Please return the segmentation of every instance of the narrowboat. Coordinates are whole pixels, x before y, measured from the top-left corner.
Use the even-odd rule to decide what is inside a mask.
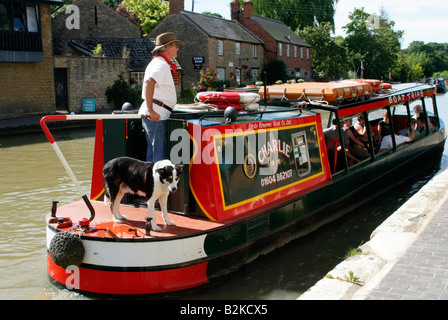
[[[108,115],[52,115],[42,118],[41,126],[60,160],[79,191],[81,198],[73,203],[59,204],[55,200],[46,218],[48,275],[52,282],[66,288],[87,294],[114,295],[147,295],[179,291],[203,285],[237,270],[244,265],[352,211],[391,189],[431,165],[440,161],[446,138],[444,122],[438,116],[435,86],[424,84],[400,84],[379,92],[373,91],[369,83],[309,83],[271,86],[260,88],[261,104],[256,111],[229,107],[224,110],[218,106],[199,104],[176,107],[168,122],[170,159],[174,163],[183,163],[184,167],[177,191],[169,196],[169,217],[176,225],[164,226],[160,212],[156,212],[156,223],[164,229],[157,231],[151,230],[144,198],[129,195],[123,200],[119,211],[128,218],[124,223],[114,223],[109,206],[103,202],[104,188],[101,171],[106,162],[119,156],[128,156],[144,160],[147,147],[139,115],[123,111]],[[96,119],[96,136],[90,197],[85,193],[51,134],[48,123],[55,121],[83,120]],[[392,131],[413,126],[414,108],[418,103],[423,108],[425,129],[411,142],[399,144],[391,134],[392,148],[379,152],[377,137],[380,122],[386,114]],[[356,120],[359,115],[364,116],[366,132],[365,149],[368,156],[353,162],[349,146],[338,148],[344,140],[349,120]],[[335,128],[336,138],[326,139],[329,127]],[[241,108],[241,100],[236,98],[235,103]]]

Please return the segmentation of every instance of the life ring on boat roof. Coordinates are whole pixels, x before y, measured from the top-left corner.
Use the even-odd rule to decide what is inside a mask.
[[[85,249],[83,245],[79,236],[68,232],[58,232],[51,241],[50,246],[48,252],[53,262],[64,269],[71,265],[80,266],[84,258]]]

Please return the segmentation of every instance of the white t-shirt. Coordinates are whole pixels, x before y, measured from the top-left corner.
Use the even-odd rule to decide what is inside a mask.
[[[176,91],[173,78],[171,73],[171,69],[168,63],[161,57],[155,57],[148,65],[145,71],[144,81],[153,78],[156,82],[153,98],[158,100],[171,107],[173,109],[177,102]],[[172,112],[156,104],[153,104],[154,111],[160,114],[161,120],[167,120]],[[139,110],[139,115],[148,115],[146,101],[144,101]],[[145,86],[142,92],[142,98],[145,99],[146,90]]]
[[[393,148],[392,136],[390,135],[383,137],[380,148],[380,150],[385,149],[389,149]],[[395,139],[396,143],[397,146],[405,142],[410,142],[410,138],[405,136],[397,135],[395,135]]]

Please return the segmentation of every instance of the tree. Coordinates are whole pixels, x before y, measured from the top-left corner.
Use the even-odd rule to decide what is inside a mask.
[[[313,69],[319,73],[323,73],[326,79],[337,79],[346,75],[347,65],[346,61],[347,61],[345,50],[342,45],[343,41],[341,37],[335,38],[331,38],[332,26],[330,23],[326,22],[327,23],[322,23],[318,26],[306,26],[303,30],[298,32],[303,39],[313,47],[313,57],[312,61],[313,65]]]
[[[412,67],[416,65],[416,64],[420,64],[423,69],[424,76],[431,77],[435,72],[440,71],[448,70],[448,43],[430,43],[426,44],[422,41],[413,41],[409,46],[404,52],[407,56],[410,61]]]
[[[364,11],[364,8],[360,9],[355,8],[354,12],[349,15],[351,22],[344,26],[347,36],[344,41],[344,45],[347,51],[349,66],[359,74],[361,63],[364,65],[364,78],[376,78],[374,79],[388,78],[388,73],[397,65],[398,59],[398,55],[401,49],[400,40],[403,35],[403,31],[396,31],[392,28],[396,25],[393,21],[389,21],[384,10],[379,18],[376,22],[374,17]]]
[[[138,17],[141,22],[140,25],[143,31],[143,36],[147,36],[169,13],[169,1],[153,0],[122,0],[122,6],[128,10],[132,14],[138,14]]]
[[[273,19],[281,21],[293,30],[302,29],[307,26],[314,26],[314,25],[326,22],[330,23],[334,27],[334,23],[335,5],[339,0],[278,0],[274,1],[270,0],[253,0],[253,9],[256,14]]]

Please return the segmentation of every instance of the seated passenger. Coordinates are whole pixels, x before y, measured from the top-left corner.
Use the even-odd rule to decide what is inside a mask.
[[[413,127],[411,127],[411,133],[409,137],[397,134],[400,132],[400,129],[397,125],[395,128],[395,141],[397,146],[403,143],[407,142],[411,142],[413,141],[415,136],[415,132]],[[388,136],[383,137],[379,152],[382,152],[393,148],[392,136],[388,134]]]
[[[370,146],[369,145],[369,140],[367,132],[367,125],[369,125],[365,120],[364,116],[361,113],[357,118],[357,122],[354,126],[355,132],[354,130],[355,136],[356,138],[362,142],[367,150]],[[373,146],[375,151],[379,150],[378,149],[379,142],[373,131],[374,130],[370,130],[372,136]]]
[[[356,125],[355,123],[354,128],[356,131],[355,135],[357,139],[364,143],[364,144],[368,143],[367,128],[365,121],[365,119],[363,115],[358,115]]]
[[[356,138],[354,133],[353,131],[355,130],[352,125],[352,121],[353,120],[349,119],[345,121],[345,122],[343,130],[346,131],[349,137],[350,141],[349,152],[356,158],[362,160],[366,159],[370,157],[370,155],[368,151],[365,147],[363,143]]]
[[[417,105],[413,107],[414,114],[413,118],[416,119],[422,114],[423,110],[421,105]]]
[[[387,111],[384,111],[383,114],[383,120],[381,120],[378,124],[378,132],[377,134],[379,143],[381,143],[382,139],[384,136],[391,135],[391,127]]]
[[[424,115],[421,114],[417,119],[416,124],[415,134],[415,138],[422,137],[426,135],[426,130],[425,119]]]
[[[437,118],[433,117],[431,117],[430,120],[429,125],[429,129],[430,131],[437,130],[438,127],[438,125],[439,127]]]
[[[331,141],[336,139],[338,140],[337,149],[337,166],[336,171],[340,170],[344,168],[344,162],[341,144],[338,131],[337,120],[333,118],[333,126],[324,130],[324,135],[327,147],[330,145]],[[349,137],[346,131],[342,129],[343,142],[348,160],[350,165],[356,162],[360,161],[350,153],[349,148]],[[334,171],[334,157],[335,153],[334,144],[328,149],[328,154],[331,170]],[[340,124],[344,125],[345,121],[340,120]]]

